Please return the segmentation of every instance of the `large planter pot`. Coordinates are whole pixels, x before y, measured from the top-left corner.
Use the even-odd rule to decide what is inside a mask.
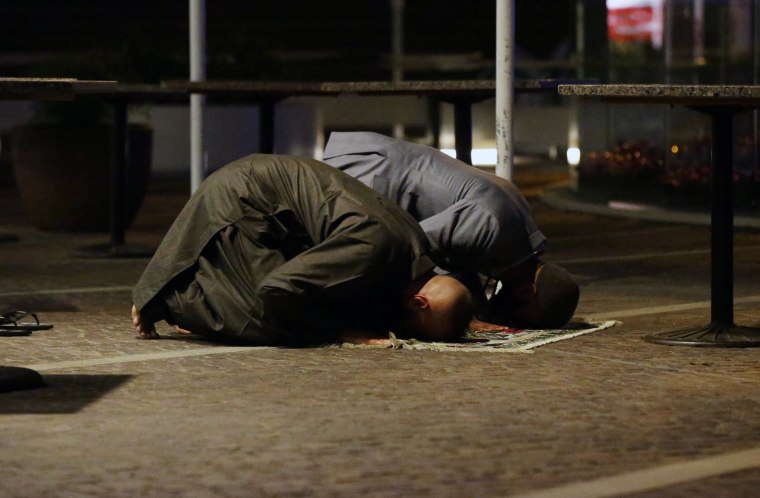
[[[105,125],[71,127],[48,125],[22,126],[14,130],[11,137],[12,163],[18,189],[27,214],[36,227],[46,230],[98,232],[109,230],[110,172],[112,160],[112,127]],[[125,183],[125,227],[132,221],[145,195],[150,175],[152,144],[152,129],[146,125],[132,124],[129,128],[128,150],[129,154]]]

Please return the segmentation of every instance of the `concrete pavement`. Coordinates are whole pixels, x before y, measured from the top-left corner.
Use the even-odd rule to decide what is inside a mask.
[[[704,226],[657,222],[562,210],[543,203],[537,195],[543,187],[563,178],[562,168],[517,169],[516,182],[528,189],[538,223],[551,242],[546,259],[566,266],[583,283],[579,316],[617,318],[623,323],[611,329],[538,348],[532,354],[450,353],[411,350],[228,348],[172,335],[164,326],[162,341],[136,340],[129,325],[130,289],[145,266],[146,260],[94,260],[73,257],[78,247],[107,240],[107,235],[47,233],[29,227],[12,189],[0,196],[0,230],[19,234],[20,242],[0,244],[0,305],[36,311],[56,328],[27,337],[0,338],[0,365],[32,366],[45,376],[47,388],[0,394],[0,496],[638,496],[755,496],[760,482],[760,350],[655,346],[642,340],[643,334],[708,323],[709,317],[709,230]],[[747,228],[736,233],[736,322],[760,324],[760,232]],[[129,243],[156,245],[186,197],[183,182],[156,182],[128,236]]]

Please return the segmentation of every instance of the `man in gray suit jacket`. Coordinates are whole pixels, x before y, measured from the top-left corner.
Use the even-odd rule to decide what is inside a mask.
[[[481,274],[499,280],[501,288],[481,311],[481,318],[490,322],[525,328],[557,328],[565,324],[575,311],[579,296],[578,285],[564,269],[543,262],[537,257],[546,250],[546,239],[533,222],[528,203],[513,183],[465,164],[433,148],[394,139],[375,133],[364,132],[336,133],[331,134],[324,153],[323,161],[347,173],[399,205],[418,220],[431,245],[431,256],[440,267],[448,271]]]

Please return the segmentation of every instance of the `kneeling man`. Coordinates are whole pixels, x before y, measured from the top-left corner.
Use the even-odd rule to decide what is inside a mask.
[[[535,224],[527,201],[512,182],[478,170],[435,149],[368,132],[339,133],[333,132],[324,151],[324,161],[357,179],[400,206],[418,220],[431,245],[431,256],[442,269],[471,277],[463,280],[476,281],[478,273],[500,282],[499,289],[480,311],[480,317],[488,322],[522,328],[560,328],[571,318],[579,300],[579,286],[570,274],[558,266],[541,261],[539,257],[546,249],[546,240]],[[473,293],[485,299],[482,290],[473,284]],[[476,322],[474,326],[479,329],[488,324]]]
[[[468,290],[457,279],[433,273],[434,264],[427,254],[429,242],[415,220],[393,203],[341,171],[311,159],[268,155],[252,155],[231,163],[210,176],[187,203],[168,232],[133,291],[133,325],[143,338],[157,338],[154,324],[161,319],[195,333],[258,345],[304,346],[347,339],[371,343],[373,337],[386,337],[389,330],[400,336],[432,340],[449,340],[464,332],[474,308]]]

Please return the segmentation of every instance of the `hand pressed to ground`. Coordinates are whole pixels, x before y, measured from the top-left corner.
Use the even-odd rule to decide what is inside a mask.
[[[469,330],[477,332],[499,332],[513,330],[513,329],[507,326],[490,323],[486,322],[476,319],[472,319],[469,324],[468,329]]]
[[[341,337],[341,341],[348,343],[361,345],[376,346],[391,347],[392,343],[391,339],[378,337],[377,335],[367,332],[355,330],[344,331]]]
[[[132,323],[139,337],[146,339],[158,339],[160,336],[156,331],[154,323],[148,323],[143,321],[143,318],[137,310],[134,304],[131,310]]]

